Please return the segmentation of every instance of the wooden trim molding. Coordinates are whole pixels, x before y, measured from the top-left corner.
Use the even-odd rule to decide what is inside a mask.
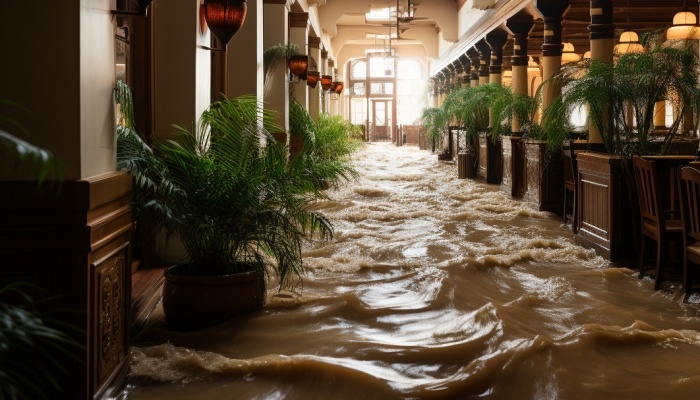
[[[58,398],[83,399],[90,400],[110,395],[110,391],[125,379],[128,368],[130,316],[132,213],[131,201],[132,183],[131,176],[123,172],[114,172],[83,180],[63,182],[60,192],[39,190],[34,182],[0,182],[0,215],[0,285],[15,281],[31,282],[45,289],[45,296],[58,296],[51,304],[53,308],[77,311],[64,316],[65,321],[79,328],[84,332],[73,336],[87,349],[80,356],[82,363],[66,361],[67,374],[59,379],[64,391]]]
[[[304,28],[308,27],[309,23],[309,14],[304,12],[297,13],[293,12],[289,14],[289,28]]]
[[[317,37],[308,37],[308,42],[309,48],[314,48],[319,49],[320,47],[321,39]]]

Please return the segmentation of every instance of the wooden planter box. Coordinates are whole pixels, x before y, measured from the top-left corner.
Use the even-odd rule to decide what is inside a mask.
[[[523,145],[524,149],[524,180],[523,184],[524,192],[524,199],[529,202],[536,204],[539,210],[551,212],[561,216],[563,211],[564,191],[564,176],[562,168],[561,155],[548,156],[546,151],[547,145],[547,141],[535,140],[530,139],[525,141]]]
[[[512,197],[521,197],[523,190],[523,169],[524,165],[523,160],[522,141],[520,136],[505,136],[501,138],[502,160],[502,169],[501,190],[507,193],[510,193]]]
[[[633,224],[633,216],[630,206],[627,185],[623,175],[621,158],[617,156],[592,152],[582,152],[577,155],[578,178],[577,193],[578,198],[576,215],[578,230],[575,237],[576,242],[584,246],[595,249],[597,253],[606,259],[611,261],[634,258],[635,254],[634,235],[630,228]]]
[[[502,168],[501,161],[501,141],[494,142],[483,133],[479,135],[478,165],[477,176],[485,179],[487,183],[497,184],[501,183]]]
[[[474,154],[468,154],[462,153],[458,155],[458,179],[474,178],[476,177],[475,158]]]
[[[637,257],[635,243],[636,236],[631,227],[639,228],[639,221],[635,221],[631,205],[637,207],[637,198],[631,198],[623,172],[621,157],[607,154],[586,151],[577,154],[576,161],[578,175],[576,203],[576,221],[578,228],[575,239],[577,243],[595,249],[598,254],[610,261],[626,259],[633,259]],[[697,139],[693,140],[678,140],[673,142],[669,151],[673,156],[657,156],[643,157],[655,161],[664,187],[663,191],[664,197],[665,209],[678,209],[676,188],[677,168],[690,163],[697,150]]]

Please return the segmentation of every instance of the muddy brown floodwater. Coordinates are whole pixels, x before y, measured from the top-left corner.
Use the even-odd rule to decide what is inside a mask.
[[[268,303],[262,311],[241,316],[219,326],[191,333],[178,333],[168,330],[159,307],[150,318],[147,330],[135,338],[129,384],[122,399],[375,399],[424,398],[457,399],[480,397],[499,399],[700,399],[700,297],[694,295],[686,305],[676,284],[654,292],[651,279],[639,280],[632,270],[612,267],[592,252],[576,245],[570,232],[553,215],[536,211],[531,205],[511,198],[490,185],[457,178],[456,165],[438,162],[435,156],[411,147],[396,148],[389,144],[369,144],[356,158],[355,164],[362,178],[336,192],[318,207],[335,220],[336,240],[324,246],[308,249],[304,254],[307,271],[302,297],[268,292]]]

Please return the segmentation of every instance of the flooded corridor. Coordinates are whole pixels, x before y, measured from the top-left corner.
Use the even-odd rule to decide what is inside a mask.
[[[337,238],[331,243],[309,248],[304,254],[307,271],[301,298],[269,290],[267,304],[260,312],[244,315],[218,326],[196,332],[179,333],[168,330],[159,307],[150,318],[147,329],[134,339],[129,386],[122,399],[403,399],[414,398],[457,399],[480,397],[499,399],[700,399],[700,297],[695,294],[686,305],[677,285],[654,292],[652,279],[639,280],[630,269],[614,268],[592,252],[578,246],[560,220],[479,181],[458,180],[455,164],[438,162],[436,156],[413,147],[396,148],[386,143],[368,145],[357,155],[355,165],[362,178],[329,195],[333,199],[317,206],[333,220]]]

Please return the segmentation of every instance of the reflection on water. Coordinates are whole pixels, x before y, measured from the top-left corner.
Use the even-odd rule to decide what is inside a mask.
[[[456,167],[414,148],[372,143],[357,158],[356,165],[363,178],[330,195],[333,199],[317,206],[335,220],[336,241],[304,252],[307,269],[303,297],[271,293],[264,311],[242,316],[216,327],[192,333],[176,333],[166,329],[159,309],[152,316],[148,330],[136,338],[128,389],[122,397],[129,399],[255,399],[460,398],[539,399],[572,398],[697,399],[700,395],[700,297],[692,297],[696,304],[683,304],[677,284],[655,293],[651,279],[638,280],[633,270],[611,267],[593,253],[574,244],[572,235],[555,219],[482,183],[457,179]]]

